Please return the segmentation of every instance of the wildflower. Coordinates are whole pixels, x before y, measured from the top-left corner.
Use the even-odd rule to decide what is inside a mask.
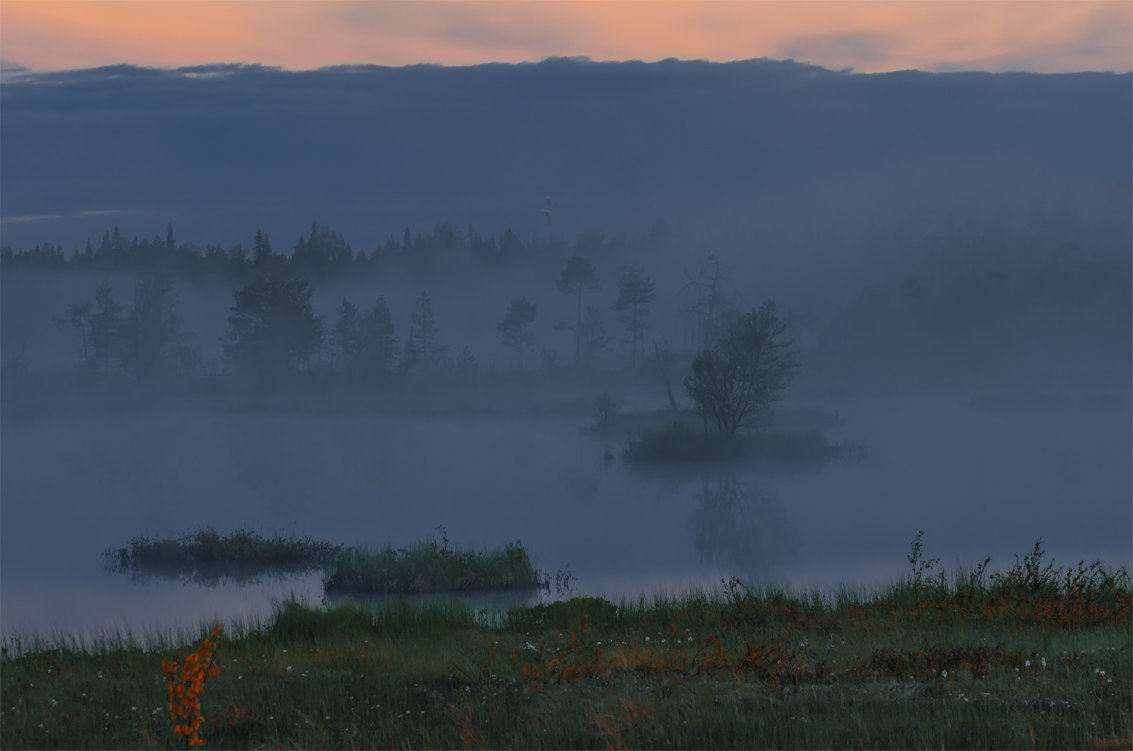
[[[203,721],[200,711],[200,696],[203,692],[204,681],[219,674],[220,664],[213,664],[213,653],[222,627],[217,625],[197,650],[186,657],[182,667],[174,660],[162,660],[163,673],[167,676],[167,688],[169,695],[168,707],[174,723],[175,732],[185,738],[190,746],[204,745],[196,732]]]
[[[942,669],[941,673],[941,677],[943,678],[947,678],[948,677],[948,673],[947,669]]]

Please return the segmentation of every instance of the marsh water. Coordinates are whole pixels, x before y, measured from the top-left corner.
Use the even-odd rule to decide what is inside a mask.
[[[347,544],[404,545],[445,534],[456,545],[493,546],[520,539],[547,574],[570,573],[570,594],[597,594],[614,600],[720,586],[722,579],[822,590],[881,587],[905,574],[910,540],[923,528],[927,555],[940,558],[945,570],[992,556],[992,568],[1007,566],[1040,538],[1056,564],[1076,564],[1081,558],[1128,566],[1131,553],[1131,443],[1128,394],[1105,399],[1052,403],[941,397],[855,399],[811,404],[838,414],[826,437],[864,445],[865,456],[804,471],[775,466],[664,474],[633,471],[611,457],[625,441],[584,435],[585,417],[399,418],[370,415],[301,415],[179,412],[49,417],[7,422],[3,438],[2,616],[4,635],[97,634],[105,631],[160,632],[197,626],[203,619],[261,619],[282,598],[323,599],[318,573],[210,585],[157,578],[139,580],[103,569],[102,551],[137,536],[178,536],[202,527],[304,536]]]

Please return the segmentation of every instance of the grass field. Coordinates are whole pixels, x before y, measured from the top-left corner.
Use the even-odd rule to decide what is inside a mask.
[[[373,611],[346,604],[329,610],[286,603],[267,621],[142,648],[121,637],[84,650],[60,642],[9,644],[0,660],[0,743],[5,748],[158,748],[184,746],[190,735],[176,733],[170,707],[202,716],[197,731],[205,747],[424,748],[1130,748],[1133,738],[1131,627],[1133,600],[1128,574],[1094,565],[1058,570],[1043,560],[1041,544],[1007,571],[987,575],[984,565],[945,578],[922,553],[919,535],[910,552],[910,576],[883,592],[827,595],[753,591],[733,579],[718,591],[616,604],[589,596],[490,614],[455,605],[415,607],[403,602]]]

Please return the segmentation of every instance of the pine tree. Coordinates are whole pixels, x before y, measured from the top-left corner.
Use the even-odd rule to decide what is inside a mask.
[[[422,292],[418,299],[416,311],[411,314],[412,326],[410,336],[406,339],[413,339],[412,349],[421,369],[430,372],[438,370],[442,363],[447,347],[439,343],[439,333],[432,307],[431,299],[427,292]]]
[[[379,296],[373,307],[362,316],[361,325],[361,354],[363,365],[363,376],[369,379],[383,379],[392,372],[397,358],[398,339],[395,333],[392,317],[384,296]]]
[[[575,364],[580,365],[582,353],[582,328],[583,324],[582,293],[584,289],[596,289],[599,285],[599,279],[593,263],[587,258],[575,255],[571,257],[567,262],[556,283],[558,290],[564,294],[573,294],[576,298],[576,324],[572,327],[561,323],[557,328],[574,331],[576,340],[576,349]]]
[[[69,329],[75,332],[78,344],[80,369],[90,369],[93,365],[93,361],[91,345],[90,319],[93,307],[92,302],[74,303],[68,305],[64,315],[54,317],[54,324],[61,329]]]
[[[497,329],[500,333],[504,345],[518,351],[519,357],[520,371],[524,366],[524,353],[527,348],[533,345],[534,340],[530,328],[537,315],[537,306],[523,297],[513,299],[503,320],[497,324]]]
[[[235,304],[228,319],[228,331],[224,346],[226,367],[259,375],[271,379],[309,366],[311,357],[323,341],[323,318],[314,314],[311,302],[313,291],[306,280],[291,278],[281,273],[268,273],[234,293]]]
[[[655,298],[653,282],[644,273],[636,261],[632,267],[624,272],[619,280],[617,300],[611,308],[618,313],[618,319],[630,334],[632,364],[636,367],[636,357],[639,342],[644,352],[643,332],[648,326],[649,303]]]
[[[258,268],[264,267],[271,263],[274,257],[272,247],[268,235],[257,229],[253,244],[253,265]]]
[[[362,345],[362,335],[359,308],[344,297],[338,311],[335,325],[332,332],[331,341],[342,372],[350,378],[360,372]]]
[[[479,365],[477,360],[470,350],[468,346],[464,346],[455,363],[455,373],[458,378],[462,380],[469,380],[475,377],[479,371]]]
[[[580,328],[580,337],[582,344],[583,363],[592,367],[599,354],[609,351],[612,342],[611,337],[607,335],[599,310],[594,306],[588,306],[586,315]]]
[[[181,318],[177,311],[177,298],[169,277],[164,274],[157,274],[151,278],[138,280],[134,285],[134,297],[122,330],[123,364],[139,383],[157,379],[174,369],[177,348],[181,343]]]
[[[117,303],[114,297],[112,288],[108,280],[104,279],[97,289],[90,319],[91,342],[91,355],[96,368],[104,374],[110,374],[112,360],[119,356],[119,335],[121,327],[121,314],[124,307]]]

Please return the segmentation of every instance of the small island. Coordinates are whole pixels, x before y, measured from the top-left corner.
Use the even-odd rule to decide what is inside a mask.
[[[211,586],[224,581],[248,582],[267,574],[282,575],[318,571],[324,572],[324,590],[329,594],[407,594],[533,588],[545,585],[546,578],[535,568],[526,547],[519,541],[484,550],[450,545],[444,526],[438,528],[441,540],[427,540],[408,547],[393,548],[390,544],[380,548],[347,546],[309,539],[279,536],[265,537],[246,529],[222,535],[212,528],[199,530],[178,538],[152,539],[140,536],[132,539],[128,547],[108,548],[103,552],[105,568],[113,573],[128,573],[141,579],[153,576],[186,580]]]

